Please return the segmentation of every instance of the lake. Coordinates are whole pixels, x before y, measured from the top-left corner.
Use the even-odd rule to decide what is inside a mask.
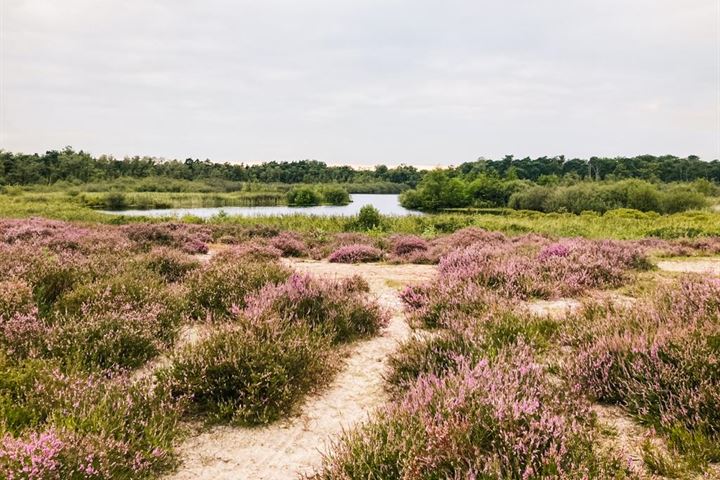
[[[279,206],[229,207],[195,208],[181,208],[109,211],[103,212],[110,214],[132,216],[163,217],[179,217],[190,215],[205,218],[210,218],[222,212],[228,215],[246,216],[250,217],[257,216],[276,216],[300,214],[314,216],[352,216],[357,214],[364,205],[373,205],[381,214],[395,216],[420,215],[421,212],[409,210],[401,206],[399,202],[399,195],[395,194],[350,194],[352,202],[344,206],[323,206],[301,207]]]

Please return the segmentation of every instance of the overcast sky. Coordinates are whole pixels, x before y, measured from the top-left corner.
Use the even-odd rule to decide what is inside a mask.
[[[448,165],[483,157],[559,155],[586,157],[594,155],[695,154],[707,159],[720,158],[720,0],[264,0],[246,1],[202,0],[0,0],[2,20],[0,107],[0,147],[10,151],[39,152],[68,145],[97,154],[140,155],[250,162],[312,158],[335,164],[385,164]]]

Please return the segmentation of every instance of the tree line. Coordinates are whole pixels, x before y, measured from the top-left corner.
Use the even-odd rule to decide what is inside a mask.
[[[403,165],[391,169],[382,165],[370,170],[361,170],[346,166],[331,166],[317,160],[304,160],[289,162],[269,162],[255,165],[220,163],[189,158],[183,161],[134,156],[118,159],[105,155],[94,157],[88,153],[68,147],[60,151],[54,150],[41,154],[14,153],[0,150],[0,185],[33,185],[38,184],[51,185],[59,182],[82,183],[113,180],[123,178],[141,178],[160,177],[178,180],[223,180],[231,182],[276,183],[294,184],[299,183],[359,183],[386,182],[415,187],[423,174],[415,167]]]
[[[269,162],[255,165],[213,162],[199,159],[171,160],[137,156],[118,159],[107,155],[93,156],[87,152],[67,148],[39,154],[16,153],[0,150],[0,185],[52,185],[59,182],[84,183],[122,179],[143,179],[155,177],[186,181],[207,180],[221,180],[229,182],[303,184],[334,183],[362,183],[385,182],[415,188],[429,173],[407,165],[390,168],[382,164],[368,170],[355,169],[348,166],[331,166],[317,160],[304,160],[289,162]],[[702,161],[697,156],[679,157],[669,155],[582,159],[560,156],[517,159],[509,155],[500,160],[480,159],[442,170],[448,178],[471,184],[477,180],[481,183],[497,183],[496,178],[508,183],[517,180],[526,180],[539,185],[551,185],[563,182],[619,180],[633,178],[655,182],[685,182],[702,179],[720,183],[720,160]]]

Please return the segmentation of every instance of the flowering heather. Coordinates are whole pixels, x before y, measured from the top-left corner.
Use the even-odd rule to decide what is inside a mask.
[[[715,255],[720,254],[720,237],[715,236],[709,237],[682,238],[675,240],[664,240],[656,238],[648,238],[636,241],[635,243],[645,250],[656,255],[665,257],[676,256]]]
[[[616,287],[628,281],[630,271],[650,268],[649,262],[639,249],[630,245],[612,241],[592,241],[580,239],[572,239],[547,245],[536,254],[520,249],[521,243],[508,243],[492,246],[474,245],[451,253],[442,259],[439,266],[440,282],[456,283],[470,281],[497,291],[509,297],[522,298],[534,297],[545,298],[577,295],[589,289]]]
[[[301,257],[307,255],[308,251],[307,246],[299,234],[292,232],[282,232],[270,240],[271,245],[281,251],[283,257]]]
[[[661,289],[651,298],[627,308],[617,307],[607,304],[589,304],[570,322],[573,326],[567,333],[567,339],[579,352],[567,365],[567,375],[577,380],[590,395],[603,402],[620,404],[642,420],[664,433],[678,452],[688,455],[700,464],[720,461],[720,295],[720,283],[716,280],[684,279],[678,284]]]
[[[169,400],[167,393],[145,382],[133,384],[123,377],[65,375],[56,370],[42,366],[10,367],[0,364],[3,376],[0,382],[0,399],[14,398],[17,403],[0,421],[0,461],[0,477],[11,479],[118,478],[137,478],[150,476],[170,465],[172,458],[172,443],[177,429],[178,409]]]
[[[32,309],[26,312],[17,312],[13,314],[0,315],[0,351],[4,350],[8,355],[18,358],[37,357],[44,353],[46,349],[46,342],[49,330],[49,327],[45,321],[38,317],[37,309]]]
[[[403,256],[419,251],[424,251],[428,250],[429,246],[428,242],[423,238],[413,235],[398,235],[390,238],[392,253],[398,256]]]
[[[333,252],[343,247],[358,244],[373,247],[378,247],[376,239],[366,234],[355,232],[343,232],[328,236],[323,234],[317,234],[313,237],[307,238],[309,249],[309,257],[316,259],[320,259],[327,258]]]
[[[190,315],[197,319],[209,319],[220,320],[229,316],[234,308],[244,308],[247,295],[258,290],[268,283],[278,283],[286,280],[290,275],[290,271],[275,261],[262,260],[253,255],[248,255],[239,248],[223,252],[214,257],[206,264],[192,272],[185,283],[188,289],[187,300]]]
[[[73,223],[34,218],[24,220],[0,220],[0,242],[11,245],[23,244],[48,249],[57,252],[68,250],[90,254],[94,253],[127,250],[131,244],[127,237],[114,228],[101,226],[81,227]]]
[[[375,262],[381,260],[383,255],[382,251],[379,249],[368,245],[358,244],[354,244],[341,247],[336,250],[328,257],[328,261],[334,263],[358,263]]]
[[[182,249],[188,253],[207,253],[207,243],[212,242],[212,233],[209,228],[202,226],[190,224],[170,223],[139,223],[127,225],[120,227],[121,231],[133,242],[140,248],[144,250],[148,250],[154,246],[169,246]]]
[[[459,359],[457,371],[440,378],[433,374],[422,376],[406,395],[379,413],[376,418],[343,436],[314,478],[323,479],[379,478],[388,479],[460,478],[566,479],[587,478],[618,478],[624,475],[614,459],[605,458],[595,450],[592,417],[587,404],[575,391],[563,385],[553,384],[526,347],[518,347],[502,354],[494,362]]]
[[[487,311],[490,307],[504,305],[508,302],[489,289],[472,282],[452,282],[434,281],[427,285],[413,286],[408,286],[400,293],[400,297],[403,302],[407,316],[411,323],[417,326],[432,328],[443,327],[447,328],[456,323],[461,319],[477,317]]]
[[[198,267],[200,263],[188,255],[173,249],[165,247],[155,247],[144,257],[143,262],[148,269],[156,273],[169,282],[176,282],[183,279],[187,274]]]
[[[507,237],[499,232],[492,232],[476,227],[468,227],[456,231],[452,234],[436,238],[432,243],[432,251],[436,256],[441,257],[455,250],[465,248],[474,245],[497,245],[507,242]]]
[[[413,235],[396,235],[389,238],[390,248],[390,254],[388,260],[392,263],[436,264],[438,260],[437,255],[430,251],[430,244],[424,238]]]
[[[329,280],[318,280],[306,275],[294,274],[284,283],[267,285],[248,297],[245,315],[253,319],[260,319],[271,314],[276,314],[284,321],[292,324],[303,323],[330,336],[336,342],[348,341],[357,337],[375,334],[388,320],[387,313],[382,310],[376,302],[369,299],[367,294],[368,288],[367,283],[360,277],[337,281]]]
[[[15,314],[27,314],[33,311],[35,308],[32,289],[25,280],[0,280],[0,318],[7,318]]]
[[[225,261],[230,262],[257,261],[274,261],[279,259],[282,255],[282,251],[273,246],[254,240],[253,241],[245,242],[220,251],[215,256],[215,262]]]

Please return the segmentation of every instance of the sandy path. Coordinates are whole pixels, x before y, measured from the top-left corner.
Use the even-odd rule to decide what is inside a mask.
[[[322,454],[344,429],[366,418],[371,411],[388,401],[383,388],[383,375],[386,370],[386,357],[397,348],[398,343],[411,334],[403,316],[396,288],[409,283],[420,283],[428,280],[434,275],[435,267],[423,265],[384,265],[372,264],[346,265],[307,261],[287,261],[289,265],[299,271],[307,272],[322,278],[337,278],[359,274],[367,280],[373,293],[381,304],[392,311],[392,318],[380,336],[356,344],[351,349],[345,365],[325,390],[307,400],[298,416],[262,428],[216,427],[186,440],[180,447],[178,452],[182,462],[180,469],[168,478],[177,479],[235,480],[254,479],[286,479],[310,472],[321,463]]]
[[[657,261],[658,269],[673,272],[700,273],[715,275],[720,275],[720,258],[716,257],[695,258]]]

